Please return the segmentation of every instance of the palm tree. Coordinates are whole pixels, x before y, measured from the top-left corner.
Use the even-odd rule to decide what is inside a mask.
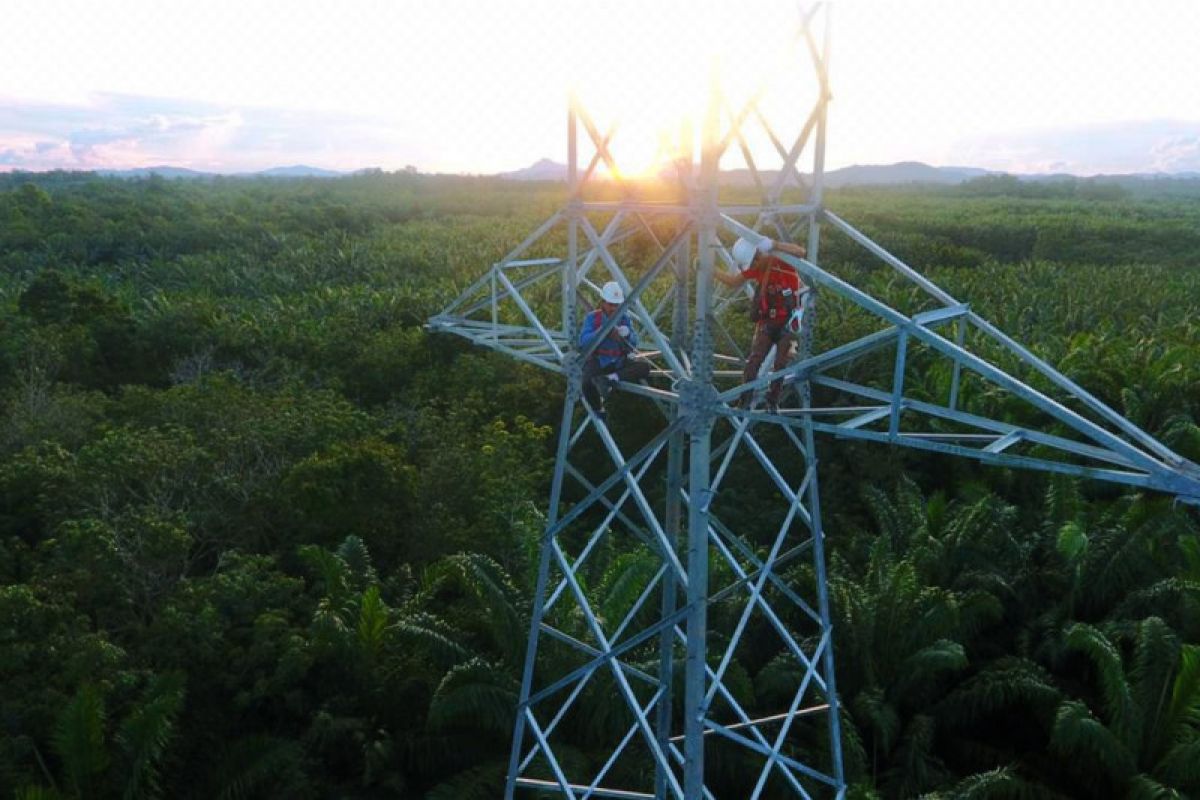
[[[1193,796],[1200,788],[1200,645],[1184,645],[1161,619],[1150,617],[1138,624],[1124,653],[1119,637],[1107,635],[1100,629],[1080,622],[1067,631],[1067,647],[1087,660],[1092,684],[1086,698],[1063,700],[1057,711],[1051,744],[1053,751],[1062,757],[1062,766],[1092,797],[1177,798]]]
[[[59,766],[57,781],[39,756],[39,762],[51,787],[27,786],[16,792],[22,800],[103,797],[118,793],[126,799],[159,797],[162,762],[175,732],[175,722],[183,703],[183,676],[177,672],[156,676],[147,685],[140,700],[117,726],[115,733],[115,748],[108,743],[108,718],[103,691],[93,684],[83,684],[58,715],[52,741],[52,749]]]
[[[987,551],[1005,548],[1004,523],[1009,515],[989,496],[973,504],[948,504],[939,496],[926,502],[914,483],[905,480],[897,490],[895,502],[873,488],[866,491],[866,502],[876,521],[877,533],[859,533],[856,542],[873,535],[864,567],[856,570],[840,556],[836,556],[830,588],[839,659],[839,685],[848,718],[858,731],[846,744],[852,773],[855,759],[854,737],[864,744],[862,769],[887,796],[910,796],[941,784],[950,776],[937,750],[939,722],[932,705],[966,675],[969,646],[978,633],[1001,616],[998,584],[996,557]]]
[[[1061,696],[1050,675],[1033,661],[1012,655],[1017,643],[1008,630],[1021,624],[1023,595],[1030,585],[1027,566],[1039,541],[1020,530],[1015,509],[988,492],[977,492],[971,500],[950,502],[938,494],[926,500],[914,483],[905,479],[891,498],[873,487],[864,493],[876,530],[850,537],[852,544],[870,541],[865,566],[857,570],[839,557],[832,570],[831,592],[838,636],[839,685],[844,705],[863,745],[864,770],[886,796],[910,796],[948,784],[955,774],[971,773],[976,796],[988,786],[1035,792],[1038,783],[1019,768],[1028,754],[1045,748],[1055,708]],[[848,767],[854,767],[854,737],[847,736]]]

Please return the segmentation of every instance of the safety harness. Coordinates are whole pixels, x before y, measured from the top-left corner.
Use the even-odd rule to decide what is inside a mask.
[[[776,267],[776,259],[770,257],[766,271],[759,279],[751,310],[751,320],[757,323],[761,322],[771,326],[781,326],[786,323],[791,313],[798,305],[798,293],[791,288],[771,284],[770,279]]]
[[[629,347],[624,340],[610,332],[597,346],[592,355],[599,362],[601,358],[618,359],[623,359],[629,351]],[[602,309],[597,308],[590,312],[589,321],[595,330],[599,330],[602,326],[604,321]]]

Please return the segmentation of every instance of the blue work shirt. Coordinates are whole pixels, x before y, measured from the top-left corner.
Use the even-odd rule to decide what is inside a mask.
[[[622,314],[617,323],[592,354],[601,368],[619,367],[624,361],[628,350],[638,345],[638,336],[631,324],[628,314]],[[587,314],[579,337],[579,346],[582,351],[589,347],[607,320],[602,309],[595,309]],[[629,336],[622,340],[615,329],[621,325],[629,326]]]

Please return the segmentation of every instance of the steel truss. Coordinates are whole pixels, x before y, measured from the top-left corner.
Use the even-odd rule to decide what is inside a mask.
[[[728,760],[757,776],[737,796],[842,796],[844,787],[815,440],[819,434],[963,456],[994,465],[1082,476],[1175,494],[1189,503],[1200,499],[1200,468],[1172,452],[822,205],[829,42],[828,11],[819,4],[802,13],[794,35],[811,60],[817,99],[789,148],[759,109],[764,89],[739,106],[731,104],[714,77],[696,173],[686,132],[671,199],[645,199],[630,182],[615,180],[619,201],[592,199],[599,167],[618,177],[613,125],[603,134],[575,97],[568,114],[569,201],[428,324],[566,377],[567,383],[506,790],[580,798],[714,798],[705,761]],[[807,242],[807,258],[781,255],[810,285],[799,353],[788,366],[743,383],[744,294],[714,291],[713,270],[736,271],[728,245],[738,235],[756,241],[762,236]],[[576,348],[579,315],[609,279],[619,282],[653,368],[650,385],[619,384],[620,392],[645,399],[624,401],[609,423],[582,399],[582,366],[593,350]],[[823,227],[860,246],[911,288],[912,309],[889,306],[821,264],[818,251]],[[722,202],[716,175],[723,156],[741,152],[757,201]],[[813,347],[818,296],[822,315],[858,321],[861,334]],[[782,380],[797,403],[772,414],[740,400],[757,397],[773,380]],[[755,163],[746,135],[755,123],[781,161],[772,174]],[[1005,421],[970,411],[983,395],[1001,396],[1023,412]],[[662,424],[641,439],[621,431],[639,403]],[[589,163],[580,170],[579,128],[593,149]],[[808,176],[798,166],[805,152],[813,158]],[[741,664],[758,668],[753,687]]]

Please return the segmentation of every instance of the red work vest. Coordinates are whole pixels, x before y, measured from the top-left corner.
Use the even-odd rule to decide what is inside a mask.
[[[798,274],[791,266],[778,259],[767,256],[768,265],[763,268],[756,267],[742,272],[745,277],[758,281],[758,288],[755,294],[755,305],[752,309],[752,319],[757,322],[773,325],[781,325],[785,323],[790,313],[798,304],[800,281]]]

